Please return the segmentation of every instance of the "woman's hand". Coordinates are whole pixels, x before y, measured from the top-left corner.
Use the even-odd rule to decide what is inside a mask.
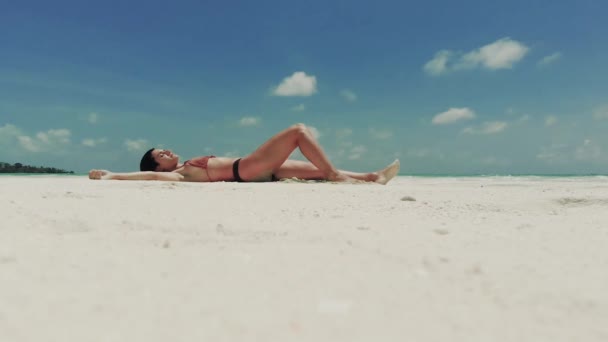
[[[112,174],[110,171],[104,170],[94,170],[96,169],[89,171],[89,178],[95,180],[107,180],[112,179]]]

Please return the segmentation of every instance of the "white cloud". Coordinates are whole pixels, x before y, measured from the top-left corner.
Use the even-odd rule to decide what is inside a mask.
[[[353,147],[350,151],[348,158],[350,160],[357,160],[361,158],[367,151],[367,149],[366,147],[362,145],[358,145],[358,146]]]
[[[306,108],[304,104],[300,104],[291,108],[292,111],[304,111]]]
[[[28,151],[33,152],[40,152],[41,150],[41,146],[34,141],[31,137],[27,136],[19,136],[18,139],[19,143],[22,147]]]
[[[522,43],[507,37],[481,47],[461,55],[452,62],[450,60],[458,54],[448,50],[442,50],[436,53],[434,57],[424,65],[423,69],[429,74],[435,76],[447,73],[448,71],[455,70],[482,68],[494,70],[512,68],[514,64],[520,61],[528,53],[529,48]]]
[[[353,134],[353,130],[349,128],[341,128],[336,131],[336,137],[340,138],[345,138],[350,136]]]
[[[528,114],[523,114],[519,111],[511,107],[505,110],[505,114],[511,118],[513,118],[512,122],[513,122],[514,125],[521,125],[531,120],[531,116]],[[519,116],[516,118],[514,117]]]
[[[468,108],[451,108],[444,112],[438,114],[433,117],[432,123],[437,125],[448,124],[463,120],[469,120],[475,118],[475,112]]]
[[[50,145],[65,144],[69,143],[70,141],[71,132],[66,129],[51,129],[46,132],[38,132],[36,136],[40,142],[46,145]]]
[[[362,145],[360,145],[353,147],[351,150],[351,152],[356,153],[363,153],[367,151],[367,149],[366,147]]]
[[[546,56],[540,60],[537,64],[539,66],[546,66],[555,62],[560,59],[562,55],[560,52],[557,52],[550,55]]]
[[[513,64],[521,60],[527,53],[529,49],[523,44],[509,38],[498,39],[496,42],[484,46],[478,49],[465,54],[461,59],[457,67],[470,68],[481,66],[490,69],[497,69],[512,68]]]
[[[343,98],[347,101],[349,102],[353,102],[357,100],[357,95],[352,91],[348,89],[345,89],[340,92],[340,93]]]
[[[128,151],[135,152],[141,151],[145,150],[148,145],[148,141],[144,139],[136,139],[134,140],[130,139],[126,139],[124,143],[124,144]]]
[[[82,145],[89,147],[95,147],[96,145],[96,140],[94,139],[89,139],[87,138],[82,140]]]
[[[439,150],[435,148],[419,147],[408,148],[405,152],[405,156],[412,158],[430,159],[441,160],[445,160],[446,157],[444,153]]]
[[[392,138],[393,134],[393,132],[388,130],[379,130],[374,128],[370,128],[369,131],[370,135],[373,139],[382,140],[386,140]]]
[[[285,78],[274,90],[273,94],[277,96],[310,96],[316,93],[316,76],[309,76],[304,72],[296,72],[291,76]]]
[[[98,123],[99,119],[99,115],[97,113],[93,112],[89,114],[88,118],[88,122],[92,124],[94,124]]]
[[[594,111],[593,116],[595,119],[600,120],[608,119],[608,105],[600,107],[599,107]]]
[[[498,158],[494,156],[490,156],[483,158],[479,161],[483,164],[491,166],[507,166],[511,165],[511,161],[509,159],[499,158]]]
[[[0,144],[8,144],[17,143],[22,148],[29,152],[58,151],[70,144],[71,131],[67,129],[51,129],[44,132],[43,131],[36,133],[33,137],[24,133],[17,127],[11,124],[5,124],[4,126],[0,126]]]
[[[483,123],[480,127],[474,128],[476,127],[468,127],[461,132],[469,134],[482,134],[486,135],[491,134],[495,134],[501,132],[508,127],[508,123],[501,121],[496,121],[492,122],[487,122]]]
[[[354,145],[352,141],[348,140],[343,140],[345,141],[340,141],[338,145],[344,148],[349,148],[353,146]]]
[[[603,152],[601,146],[588,138],[583,140],[581,144],[577,146],[570,146],[563,144],[554,144],[548,147],[541,147],[541,151],[537,155],[537,159],[553,164],[560,163],[578,163],[582,162],[599,163],[603,163],[608,162],[608,157]]]
[[[556,124],[558,120],[557,117],[553,116],[547,116],[545,119],[545,126],[551,126]]]
[[[316,127],[307,125],[306,127],[309,129],[315,139],[319,139],[321,137],[321,133],[320,132]]]
[[[19,135],[17,139],[21,147],[30,152],[40,152],[50,150],[59,149],[69,144],[71,133],[68,129],[51,129],[45,132],[38,132],[34,138],[26,135]]]
[[[18,136],[22,134],[20,130],[15,126],[11,124],[5,124],[4,126],[0,126],[0,144],[5,144],[15,140]]]
[[[96,147],[96,146],[107,142],[107,140],[106,138],[102,138],[96,139],[88,138],[82,140],[82,145],[89,147]]]
[[[600,146],[596,144],[590,139],[584,139],[583,144],[577,147],[574,153],[574,157],[576,160],[594,162],[600,162],[604,160],[603,156],[602,151]]]
[[[240,119],[239,124],[241,126],[257,126],[260,122],[261,121],[259,118],[253,117],[244,117]]]
[[[411,148],[407,150],[407,156],[411,157],[422,158],[429,156],[432,153],[431,150],[430,150],[426,148]]]
[[[548,163],[561,163],[566,162],[567,158],[567,152],[566,150],[568,146],[563,144],[554,144],[548,147],[541,147],[541,151],[537,154],[536,158],[540,160],[544,161]]]
[[[435,54],[434,58],[427,62],[424,66],[424,70],[431,75],[435,76],[440,75],[447,72],[448,68],[447,64],[453,52],[446,50],[441,50]]]
[[[223,154],[227,157],[237,157],[241,156],[238,150],[231,150],[233,151],[229,151]]]

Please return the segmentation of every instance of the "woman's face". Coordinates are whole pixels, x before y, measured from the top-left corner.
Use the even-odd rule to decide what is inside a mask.
[[[176,169],[179,161],[179,155],[175,154],[170,150],[166,149],[154,149],[152,152],[152,156],[159,165],[157,168],[157,171],[172,171]]]

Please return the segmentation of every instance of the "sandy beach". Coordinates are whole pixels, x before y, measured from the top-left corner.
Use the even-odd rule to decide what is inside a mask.
[[[0,177],[0,341],[13,342],[36,341],[550,341],[607,341],[608,333],[608,178],[596,177],[578,178],[491,177],[453,178],[398,177],[387,185],[312,183],[182,183],[127,181],[92,181],[82,177],[9,177]]]

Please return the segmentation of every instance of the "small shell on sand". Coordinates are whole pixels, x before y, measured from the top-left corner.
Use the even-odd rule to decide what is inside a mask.
[[[416,201],[416,199],[410,196],[405,196],[401,198],[401,201]]]

